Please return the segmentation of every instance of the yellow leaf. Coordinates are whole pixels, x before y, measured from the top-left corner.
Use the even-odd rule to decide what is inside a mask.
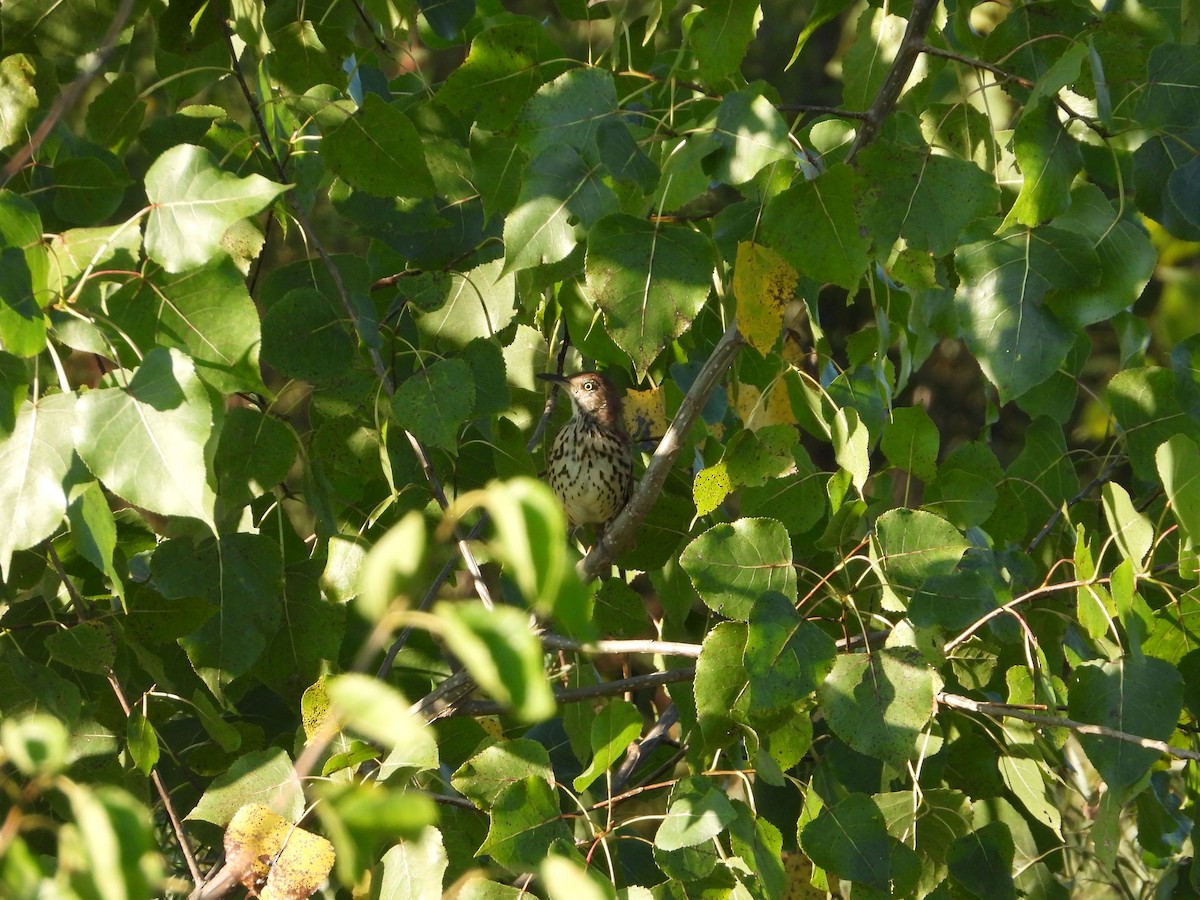
[[[698,515],[706,515],[716,509],[734,488],[724,462],[715,465],[704,469],[696,475],[693,488],[693,493]]]
[[[748,343],[765,356],[773,348],[779,336],[788,303],[793,299],[799,276],[795,269],[772,249],[749,242],[742,242],[738,245],[733,278],[733,291],[736,303],[738,329]]]
[[[735,411],[747,429],[754,431],[769,425],[784,424],[796,424],[785,382],[781,377],[773,382],[765,397],[759,389],[753,385],[743,383],[738,386],[738,393]]]
[[[653,439],[660,439],[665,433],[668,426],[665,408],[664,391],[660,387],[644,391],[632,390],[627,391],[623,402],[624,422],[626,431],[634,441]]]
[[[320,732],[329,718],[330,700],[327,689],[327,677],[323,675],[304,691],[301,700],[302,724],[307,741],[313,740]]]
[[[224,843],[227,862],[243,885],[264,900],[304,900],[315,892],[331,871],[334,860],[334,850],[329,841],[296,826],[263,804],[247,804],[239,809],[225,830]]]

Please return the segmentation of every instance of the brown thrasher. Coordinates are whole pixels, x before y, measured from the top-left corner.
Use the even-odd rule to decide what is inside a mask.
[[[561,385],[571,400],[573,412],[572,418],[558,433],[553,442],[548,459],[548,483],[564,507],[570,528],[587,524],[599,526],[601,531],[619,513],[629,499],[633,485],[630,441],[624,429],[620,392],[603,376],[594,372],[582,372],[574,375],[540,374],[540,378]]]

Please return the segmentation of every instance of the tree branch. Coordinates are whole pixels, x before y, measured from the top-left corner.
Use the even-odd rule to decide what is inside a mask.
[[[1174,747],[1164,741],[1142,737],[1103,726],[1080,722],[1069,718],[1041,714],[1010,705],[973,700],[957,694],[939,693],[936,698],[938,703],[951,708],[984,714],[1014,718],[1040,726],[1066,728],[1079,734],[1105,737],[1129,743],[1180,759],[1200,761],[1200,752]]]
[[[734,324],[730,324],[693,383],[655,452],[642,478],[627,505],[600,537],[587,555],[577,566],[583,580],[593,580],[631,542],[637,529],[655,503],[687,436],[713,390],[733,361],[743,341]]]
[[[938,5],[937,0],[914,0],[904,36],[891,68],[864,118],[846,158],[847,163],[853,161],[858,152],[871,143],[877,137],[879,129],[896,104],[917,60],[925,46],[925,38],[931,23],[933,14]]]
[[[644,674],[583,687],[558,689],[554,691],[555,701],[565,704],[618,695],[634,690],[693,680],[695,676],[695,667],[688,667]],[[494,715],[504,712],[508,707],[494,701],[481,701],[462,703],[454,709],[451,715],[467,715],[471,716]]]

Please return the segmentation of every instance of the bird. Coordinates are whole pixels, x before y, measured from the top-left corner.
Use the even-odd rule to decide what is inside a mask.
[[[571,530],[583,525],[596,525],[601,534],[628,502],[633,486],[631,444],[623,424],[621,395],[609,380],[598,372],[586,371],[568,376],[551,373],[539,374],[541,379],[557,384],[565,390],[572,403],[572,417],[555,436],[548,458],[547,481],[563,507]]]

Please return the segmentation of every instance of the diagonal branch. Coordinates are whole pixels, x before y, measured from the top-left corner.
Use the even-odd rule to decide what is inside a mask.
[[[925,38],[931,24],[933,15],[938,5],[937,0],[914,0],[907,27],[898,52],[890,69],[871,106],[863,118],[853,144],[848,153],[846,161],[851,162],[856,154],[875,139],[884,121],[894,108],[918,58],[925,47]]]
[[[584,580],[595,579],[632,540],[635,532],[655,503],[689,432],[708,400],[711,393],[732,363],[744,341],[734,325],[730,324],[693,383],[656,450],[646,471],[628,503],[577,567]]]

